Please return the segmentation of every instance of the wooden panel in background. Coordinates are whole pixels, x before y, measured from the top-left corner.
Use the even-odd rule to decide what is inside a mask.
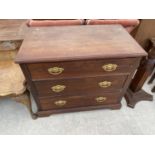
[[[140,26],[138,28],[136,33],[134,37],[135,37],[136,41],[145,49],[147,46],[148,39],[153,38],[151,37],[155,37],[155,19],[144,19],[142,20],[141,21]]]

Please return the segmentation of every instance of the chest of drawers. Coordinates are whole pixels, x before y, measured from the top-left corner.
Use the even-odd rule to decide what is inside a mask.
[[[98,109],[102,108],[119,109],[121,106],[120,100],[121,100],[131,80],[133,75],[139,64],[141,57],[146,56],[145,52],[124,29],[124,28],[118,25],[109,25],[107,26],[73,26],[63,27],[41,28],[30,28],[16,57],[16,62],[20,64],[27,81],[27,86],[35,100],[38,108],[37,115],[40,116],[47,116],[54,113]]]

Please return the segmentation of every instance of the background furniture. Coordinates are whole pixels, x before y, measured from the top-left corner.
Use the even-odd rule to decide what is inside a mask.
[[[155,25],[155,20],[153,19],[144,19],[140,20],[140,23],[138,27],[134,30],[133,35],[133,36],[138,43],[139,43],[146,51],[148,46],[149,40],[149,39],[153,38],[155,35],[155,27],[154,29]]]
[[[105,108],[118,109],[121,107],[120,101],[124,95],[136,68],[138,67],[141,57],[146,56],[145,52],[122,27],[118,25],[101,26],[97,25],[95,26],[80,26],[58,27],[29,29],[16,58],[16,62],[20,63],[28,83],[28,88],[31,92],[37,104],[38,109],[37,116],[49,116],[50,114],[64,112]]]
[[[1,19],[0,22],[0,40],[3,41],[12,41],[12,40],[14,41],[23,40],[25,33],[25,32],[27,28],[26,24],[27,20],[23,20],[17,19],[19,20],[11,19],[6,19],[8,20],[4,19],[6,20]]]
[[[86,25],[113,25],[118,24],[122,25],[130,34],[139,24],[139,20],[137,19],[87,19],[86,21]]]
[[[78,20],[75,19],[71,20],[0,20],[0,51],[1,69],[1,73],[3,67],[3,74],[5,66],[8,70],[6,73],[11,70],[11,71],[17,69],[16,71],[20,73],[21,73],[19,66],[12,63],[15,56],[24,38],[28,28],[26,24],[30,27],[41,26],[57,26],[78,25],[83,25],[87,24],[89,25],[93,25],[98,24],[96,25],[109,24],[120,24],[124,26],[127,30],[127,31],[131,33],[143,48],[148,51],[148,49],[150,45],[149,38],[155,36],[155,30],[154,28],[155,24],[155,20],[98,20],[100,19]],[[133,84],[131,82],[131,87],[136,87],[134,93],[138,92],[147,78],[146,77],[151,74],[152,70],[152,66],[150,71],[150,63],[143,63],[148,59],[144,59],[141,63],[141,67],[139,67],[139,72],[140,74],[142,70],[144,71],[145,69],[148,70],[145,74],[145,71],[143,76],[144,76],[143,80],[139,80],[142,82],[137,82]],[[139,97],[141,96],[142,98],[150,100],[152,96],[144,94],[146,95],[139,95]],[[6,61],[10,61],[10,63],[6,63]],[[13,69],[9,68],[12,67],[11,66],[15,68]],[[140,21],[140,26],[138,26],[138,25]],[[0,80],[3,81],[7,79]],[[145,67],[148,65],[149,67]],[[8,95],[4,95],[2,96],[6,96]],[[10,64],[10,67],[9,66],[8,64]],[[4,63],[1,62],[3,61]],[[153,76],[152,79],[153,81]],[[135,81],[137,80],[132,80]]]
[[[151,101],[153,100],[153,96],[149,94],[142,89],[143,85],[146,81],[147,79],[151,74],[154,68],[155,64],[155,40],[153,38],[149,40],[148,48],[147,46],[148,57],[142,59],[139,67],[135,75],[127,92],[125,96],[127,101],[128,106],[132,107],[133,108],[136,104],[137,103],[142,100],[147,100]],[[150,83],[152,81],[151,79]]]
[[[154,41],[153,37],[155,36],[155,28],[154,30],[155,24],[155,20],[141,20],[140,25],[133,36],[136,40],[148,53],[148,57],[147,57],[143,59],[142,60],[138,69],[135,75],[125,96],[127,101],[128,105],[129,106],[133,108],[139,101],[144,100],[152,101],[153,99],[152,95],[149,94],[142,90],[143,85],[151,74],[153,70],[154,66],[155,54],[154,45]]]
[[[153,72],[153,69],[155,69],[155,38],[151,38],[149,44],[148,49],[149,47],[149,56],[152,61],[153,65],[153,67],[151,73]],[[151,83],[155,80],[155,71],[154,73],[151,77],[148,83],[150,84]],[[152,92],[155,92],[155,84],[153,88],[152,87]]]
[[[26,91],[25,80],[25,78],[19,65],[14,62],[14,59],[24,38],[24,34],[26,30],[26,20],[0,20],[0,99],[4,98],[5,97],[10,97],[14,100],[21,103],[26,104],[31,113],[33,118],[35,118],[35,116],[32,111],[31,106],[30,107],[31,103],[29,92]]]
[[[84,19],[71,19],[73,20],[69,19],[65,19],[67,20],[60,19],[56,20],[52,19],[44,20],[46,19],[38,20],[32,19],[27,21],[27,25],[31,27],[37,27],[37,26],[41,27],[44,26],[42,27],[47,26],[64,26],[79,25],[83,25],[85,21]]]
[[[61,26],[78,25],[111,25],[118,24],[122,25],[130,34],[139,24],[141,22],[137,19],[73,19],[67,20],[69,19],[64,20],[60,19],[56,20],[52,19],[42,19],[38,20],[34,19],[32,19],[27,22],[27,25],[31,27],[35,27],[40,26],[38,27],[47,26]]]
[[[152,83],[155,79],[155,73],[154,73],[151,78],[149,82],[150,83]],[[154,92],[155,92],[155,84],[151,91]]]

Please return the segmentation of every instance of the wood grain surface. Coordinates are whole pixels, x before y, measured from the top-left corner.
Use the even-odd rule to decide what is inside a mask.
[[[114,92],[112,93],[103,93],[102,95],[101,94],[89,96],[83,95],[85,96],[77,96],[61,97],[56,97],[52,98],[54,97],[43,98],[39,98],[40,105],[42,110],[47,110],[62,109],[71,108],[80,107],[93,106],[97,106],[111,104],[118,104],[119,102],[119,95],[120,97],[119,93]],[[102,102],[98,103],[95,99],[101,96],[107,97],[105,102]],[[63,106],[59,106],[55,104],[54,103],[54,102],[59,101],[62,100],[66,101],[66,104]]]
[[[114,59],[100,60],[96,60],[78,61],[63,62],[45,63],[33,63],[27,64],[27,67],[31,75],[33,81],[41,80],[56,79],[62,79],[76,77],[85,77],[101,75],[110,75],[114,76],[114,74],[128,74],[133,70],[134,66],[138,64],[139,62],[140,61],[136,58],[132,58],[128,59]],[[58,75],[53,75],[48,72],[48,69],[52,67],[60,67],[64,69],[62,73]],[[108,72],[103,69],[102,66],[107,64],[117,64],[118,68],[114,71]]]
[[[18,20],[12,19],[1,19],[0,22],[0,41],[15,40],[23,40],[25,35],[25,31],[27,30],[26,21],[28,20],[22,19],[16,19]]]
[[[60,27],[34,28],[30,28],[26,35],[22,45],[16,58],[16,62],[21,63],[37,62],[58,61],[80,60],[87,59],[116,58],[137,57],[142,56],[146,56],[146,52],[141,48],[122,26],[118,25],[94,25],[88,26],[74,26]]]
[[[27,86],[35,100],[38,108],[37,116],[47,116],[53,113],[67,112],[71,111],[88,110],[103,108],[119,109],[121,106],[120,101],[130,83],[134,73],[139,64],[141,57],[146,56],[146,53],[126,31],[121,25],[100,25],[96,26],[75,26],[61,27],[35,28],[29,28],[16,58],[16,62],[20,63],[24,74],[27,80]],[[61,73],[53,76],[49,70],[56,67],[63,70]],[[107,71],[103,66],[108,64],[113,64],[118,67],[111,71]],[[101,88],[100,82],[111,82],[112,85],[106,88]],[[99,104],[94,100],[98,97],[106,97],[106,101]],[[65,105],[59,108],[60,104],[64,104]],[[61,88],[61,91],[56,91]]]
[[[80,78],[76,78],[70,79],[72,78],[57,80],[51,80],[39,81],[35,82],[36,92],[37,95],[42,96],[53,96],[68,95],[87,94],[104,93],[104,92],[115,91],[117,90],[119,92],[123,87],[127,76],[123,75],[118,75],[116,76],[102,76],[92,77]],[[66,87],[62,92],[56,92],[52,91],[51,87],[56,86],[58,85],[62,85]],[[104,82],[102,81],[107,81],[111,82],[111,86],[104,88],[100,87],[99,84],[100,82]]]

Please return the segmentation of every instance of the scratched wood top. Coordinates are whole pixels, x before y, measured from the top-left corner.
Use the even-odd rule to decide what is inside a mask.
[[[20,19],[14,20],[16,19],[0,19],[0,41],[16,40],[23,40],[24,38],[26,28],[27,30],[26,21],[28,21],[24,19]]]
[[[88,26],[77,26],[55,27],[29,28],[29,32],[28,32],[18,53],[16,58],[16,62],[21,63],[39,62],[58,61],[65,61],[76,60],[89,59],[112,58],[120,58],[133,57],[146,56],[146,53],[122,26],[118,25],[94,25]]]

